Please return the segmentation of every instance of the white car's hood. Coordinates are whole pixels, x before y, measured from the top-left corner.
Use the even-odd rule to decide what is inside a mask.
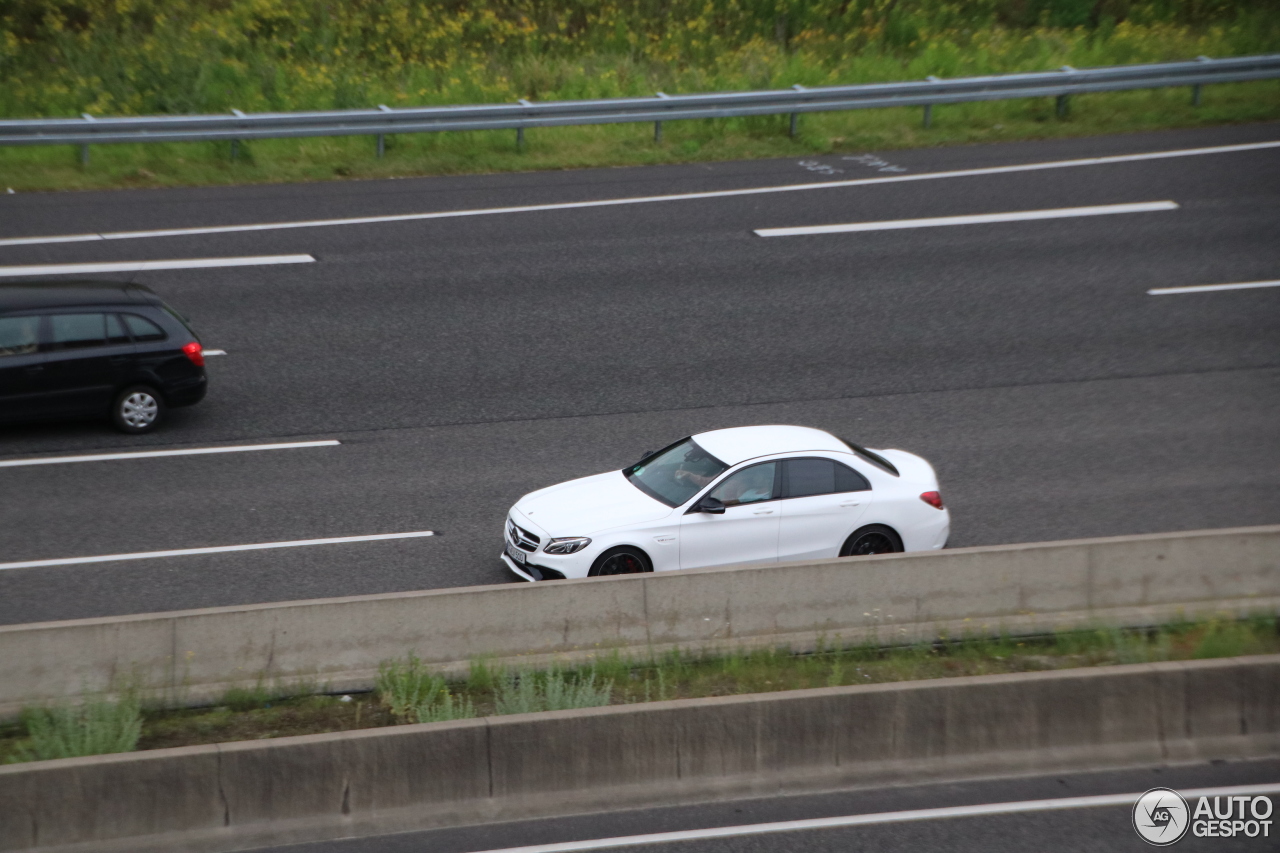
[[[639,523],[663,517],[673,512],[671,508],[647,496],[629,482],[619,470],[566,482],[530,493],[519,500],[515,506],[518,511],[553,537],[589,535],[619,526]]]

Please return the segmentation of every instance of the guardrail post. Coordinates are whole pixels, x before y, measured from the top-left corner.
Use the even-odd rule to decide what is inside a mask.
[[[932,122],[932,104],[924,105],[923,126],[926,129],[930,129]],[[933,75],[927,75],[926,80],[930,82],[938,82],[940,79]]]
[[[659,145],[662,141],[662,121],[654,121],[654,143]],[[656,97],[664,100],[670,97],[663,92],[660,91],[656,93]]]
[[[794,139],[797,134],[798,113],[792,112],[790,114],[789,129],[789,137]],[[793,84],[792,89],[796,91],[805,91],[805,87],[799,84]]]
[[[522,152],[525,146],[524,127],[520,125],[517,129],[517,150]],[[522,98],[518,99],[518,103],[525,106],[531,106],[531,102]]]
[[[377,159],[382,159],[385,154],[385,135],[380,133],[376,135],[376,155]],[[391,108],[383,104],[379,104],[378,109],[384,113],[388,113],[392,112]]]
[[[232,163],[238,160],[240,148],[240,139],[233,139],[231,142],[231,149],[230,156]],[[231,112],[238,117],[245,117],[244,112],[232,107]]]
[[[1063,94],[1056,97],[1055,111],[1056,117],[1060,119],[1064,119],[1069,115],[1070,107],[1070,94]],[[1060,70],[1066,73],[1073,73],[1077,70],[1069,65],[1063,65]]]
[[[1192,106],[1199,106],[1199,89],[1200,85],[1197,82],[1196,85],[1192,86]],[[1211,63],[1212,59],[1208,58],[1208,56],[1197,56],[1196,60],[1199,63]]]
[[[89,145],[86,143],[80,145],[79,158],[81,166],[86,168],[89,164],[90,159],[89,150]],[[95,120],[89,113],[82,113],[82,118],[90,123]]]

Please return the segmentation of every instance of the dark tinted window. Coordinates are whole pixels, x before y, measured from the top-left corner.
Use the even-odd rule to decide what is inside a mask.
[[[788,460],[786,497],[799,497],[866,490],[870,489],[870,485],[862,475],[846,466],[828,459],[809,458]]]
[[[708,494],[723,502],[726,507],[771,500],[775,497],[774,491],[776,462],[769,462],[752,466],[732,474]]]
[[[166,336],[160,328],[149,320],[133,314],[124,314],[122,316],[135,341],[143,342],[163,340]]]
[[[871,488],[869,482],[859,473],[844,465],[836,463],[835,467],[836,491],[840,493],[867,490]]]
[[[113,314],[106,315],[107,331],[107,339],[109,344],[113,344],[130,343],[130,338],[124,327],[119,315]]]
[[[786,497],[797,497],[828,494],[836,491],[835,474],[836,464],[828,459],[811,458],[787,460],[787,482]]]
[[[24,317],[0,317],[0,357],[14,355],[30,354],[37,351],[38,345],[39,316],[26,316]]]
[[[92,314],[65,314],[53,315],[49,318],[50,322],[52,347],[56,350],[60,350],[100,346],[105,343],[105,315],[101,313]]]

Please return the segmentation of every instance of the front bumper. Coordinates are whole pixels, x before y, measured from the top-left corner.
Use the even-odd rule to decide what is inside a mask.
[[[522,566],[510,558],[504,551],[501,555],[501,559],[512,572],[522,579],[528,581],[551,580],[564,580],[564,575],[558,571],[529,563]]]

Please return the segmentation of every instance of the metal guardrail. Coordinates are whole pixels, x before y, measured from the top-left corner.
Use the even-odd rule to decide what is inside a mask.
[[[385,134],[502,129],[515,129],[521,145],[525,128],[614,123],[654,122],[656,140],[660,140],[662,123],[672,120],[791,114],[791,135],[795,134],[798,114],[813,112],[908,106],[924,106],[924,124],[929,126],[935,105],[1020,98],[1056,97],[1058,115],[1066,115],[1071,95],[1145,88],[1192,87],[1194,104],[1199,104],[1202,85],[1280,78],[1280,54],[1155,64],[1080,69],[1064,66],[1059,71],[846,86],[700,94],[595,100],[392,109],[385,106],[364,110],[246,114],[234,109],[230,115],[189,115],[99,118],[85,114],[79,119],[30,119],[0,120],[0,145],[80,145],[82,157],[87,161],[87,145],[104,143],[230,140],[233,144],[246,139],[354,135],[378,135],[378,156],[383,156]]]

